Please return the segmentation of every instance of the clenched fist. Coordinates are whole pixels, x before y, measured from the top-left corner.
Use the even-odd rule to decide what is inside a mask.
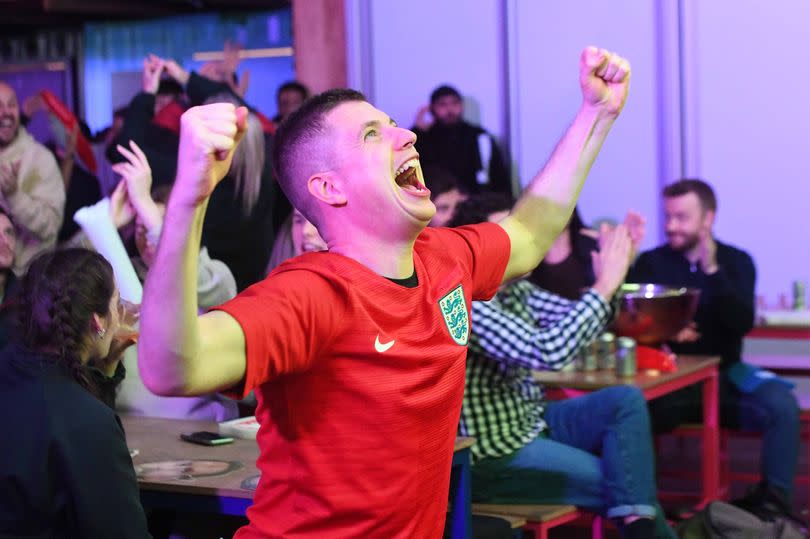
[[[197,205],[209,197],[218,183],[224,178],[230,167],[234,151],[247,127],[247,109],[228,103],[214,103],[189,109],[182,115],[178,159],[177,180],[174,187],[173,197],[185,204]]]
[[[580,84],[585,102],[591,105],[601,107],[608,115],[615,116],[621,112],[627,97],[630,77],[630,66],[627,60],[607,50],[594,47],[589,47],[582,51],[580,62]]]

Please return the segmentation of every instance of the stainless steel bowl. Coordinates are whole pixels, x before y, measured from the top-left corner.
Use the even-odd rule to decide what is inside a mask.
[[[631,337],[640,344],[650,346],[657,346],[672,338],[692,321],[698,306],[700,290],[689,288],[678,288],[655,284],[637,283],[629,283],[622,286],[619,292],[620,298],[619,312],[610,329],[617,335]]]

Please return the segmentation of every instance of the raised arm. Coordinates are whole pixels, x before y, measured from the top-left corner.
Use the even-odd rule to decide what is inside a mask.
[[[612,314],[611,301],[616,291],[623,282],[629,266],[632,243],[626,225],[620,225],[606,234],[602,250],[592,255],[597,279],[593,287],[583,295],[579,301],[570,301],[526,283],[514,285],[524,296],[516,299],[531,315],[534,320],[529,322],[511,309],[501,308],[489,302],[474,302],[472,310],[473,316],[473,339],[471,343],[471,350],[481,349],[491,358],[501,363],[518,365],[535,370],[559,370],[571,362],[582,347],[590,342],[605,328]]]
[[[140,218],[147,231],[147,237],[158,237],[162,224],[163,219],[158,208],[151,195],[152,177],[151,169],[146,155],[134,141],[129,141],[129,148],[118,145],[117,150],[126,160],[112,165],[113,171],[120,175],[125,186],[125,191],[127,199]]]
[[[152,251],[156,249],[163,225],[163,216],[157,204],[153,199],[150,191],[152,183],[151,170],[146,156],[134,141],[130,141],[129,149],[119,146],[118,150],[128,161],[113,165],[113,170],[122,176],[122,183],[126,188],[123,193],[128,203],[137,214],[146,232],[146,251]],[[237,286],[231,270],[221,261],[211,259],[206,249],[202,248],[199,252],[197,282],[197,294],[199,307],[204,310],[222,303],[236,296]],[[113,204],[118,187],[111,198],[111,208],[114,222],[118,225],[120,211],[112,211],[118,204]],[[149,267],[152,262],[152,257],[141,250],[142,261]]]
[[[580,83],[583,95],[583,102],[574,120],[560,141],[546,164],[526,189],[509,216],[501,224],[511,239],[511,255],[503,281],[507,281],[531,271],[538,265],[554,241],[568,222],[585,179],[612,125],[624,106],[629,85],[630,73],[629,63],[624,59],[603,49],[589,47],[583,51],[580,61]]]
[[[109,145],[106,153],[108,160],[112,163],[122,162],[126,157],[117,150],[120,145],[125,145],[131,140],[145,146],[147,132],[150,128],[151,123],[154,116],[156,95],[159,87],[161,74],[164,69],[164,61],[154,55],[150,55],[143,60],[142,83],[142,91],[135,95],[127,107],[125,118],[122,128],[114,140],[114,144]]]
[[[177,177],[169,203],[155,260],[147,276],[141,312],[141,331],[138,353],[139,372],[147,388],[160,395],[195,395],[232,387],[242,380],[246,371],[245,337],[238,322],[226,313],[217,311],[198,317],[197,288],[198,262],[203,218],[210,195],[229,169],[234,150],[246,127],[247,109],[223,103],[191,108],[181,117],[181,132]]]

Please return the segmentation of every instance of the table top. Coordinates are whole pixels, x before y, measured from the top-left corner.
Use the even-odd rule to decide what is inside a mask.
[[[678,355],[677,364],[678,370],[668,373],[656,373],[652,371],[640,371],[633,377],[620,377],[611,370],[557,372],[553,371],[533,371],[533,377],[535,381],[548,387],[563,388],[592,391],[618,385],[634,385],[644,391],[648,390],[702,370],[716,366],[720,361],[720,357]]]
[[[182,420],[121,415],[129,448],[138,450],[138,454],[132,458],[135,466],[153,462],[172,460],[218,460],[239,462],[241,467],[224,475],[186,479],[173,479],[139,480],[139,485],[142,489],[201,495],[243,498],[253,498],[253,491],[241,488],[244,480],[257,476],[259,472],[255,465],[259,452],[258,444],[253,440],[235,439],[233,443],[217,446],[205,446],[186,442],[180,439],[180,434],[201,431],[217,432],[217,425],[215,421]],[[455,440],[454,451],[461,451],[473,445],[474,438],[460,437]]]
[[[802,340],[810,340],[810,328],[799,326],[755,326],[746,336],[746,338],[759,339],[779,339]]]
[[[217,425],[215,421],[181,420],[132,416],[120,416],[126,432],[127,444],[130,449],[137,449],[139,453],[132,459],[135,466],[150,462],[189,459],[236,461],[243,467],[223,475],[190,479],[160,480],[139,480],[139,486],[143,489],[186,493],[190,494],[244,498],[253,498],[253,491],[241,489],[242,481],[260,474],[255,465],[260,451],[254,440],[235,439],[233,443],[219,446],[206,446],[185,442],[179,438],[180,434],[201,431],[217,432]]]

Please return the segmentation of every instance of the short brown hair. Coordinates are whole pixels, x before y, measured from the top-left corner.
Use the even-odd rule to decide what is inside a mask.
[[[665,187],[663,191],[663,197],[668,198],[679,197],[693,192],[698,198],[704,210],[710,210],[716,213],[717,207],[717,200],[714,192],[710,185],[704,181],[699,179],[681,179]]]
[[[315,222],[313,217],[302,202],[305,198],[303,193],[307,190],[301,168],[311,163],[315,157],[309,149],[327,133],[324,118],[328,113],[343,103],[362,101],[367,101],[362,93],[348,89],[333,89],[311,97],[283,121],[276,132],[273,143],[273,165],[278,183],[290,201],[310,222]]]

